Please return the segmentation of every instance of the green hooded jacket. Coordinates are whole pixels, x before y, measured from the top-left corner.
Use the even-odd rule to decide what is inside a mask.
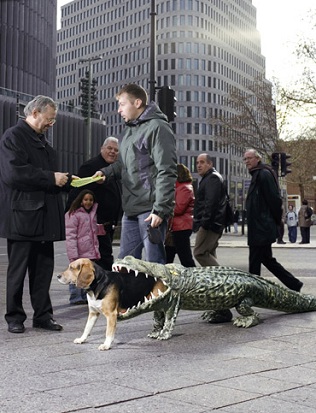
[[[147,212],[152,212],[163,218],[167,218],[173,213],[175,192],[175,184],[177,176],[177,162],[175,137],[166,117],[155,103],[151,102],[137,119],[127,123],[122,136],[118,161],[101,170],[107,178],[121,179],[122,187],[122,207],[124,212],[129,218]]]

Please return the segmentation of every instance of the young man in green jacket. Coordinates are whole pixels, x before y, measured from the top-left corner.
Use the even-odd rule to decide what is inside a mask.
[[[145,90],[137,84],[128,84],[121,89],[116,96],[119,105],[118,112],[125,121],[126,127],[123,132],[120,147],[120,152],[118,161],[96,173],[96,175],[103,175],[107,179],[113,177],[122,181],[122,206],[124,213],[122,221],[122,226],[119,259],[127,255],[132,255],[137,258],[142,258],[142,250],[145,249],[145,260],[152,262],[165,263],[164,241],[166,232],[168,219],[173,212],[174,204],[175,184],[177,176],[177,163],[175,137],[166,117],[154,102],[147,103],[148,98]],[[160,235],[160,242],[156,245],[149,240],[147,232],[148,225],[154,228],[158,228]]]

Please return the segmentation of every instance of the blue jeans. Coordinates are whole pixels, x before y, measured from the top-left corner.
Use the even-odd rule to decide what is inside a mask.
[[[164,243],[156,244],[151,243],[148,238],[147,229],[149,222],[144,221],[150,214],[150,212],[146,212],[134,217],[127,217],[124,213],[122,220],[122,227],[120,243],[120,252],[118,258],[123,258],[128,255],[134,256],[135,258],[142,259],[142,250],[145,249],[145,260],[149,262],[153,262],[165,264],[166,262]],[[159,229],[162,235],[162,240],[166,239],[165,238],[167,227],[167,220],[163,220],[159,227]]]
[[[295,243],[297,239],[297,226],[289,226],[288,229],[288,234],[289,240],[291,243]]]
[[[86,292],[84,289],[78,288],[73,284],[69,284],[69,291],[70,295],[69,300],[71,304],[73,304],[85,302],[87,301]]]

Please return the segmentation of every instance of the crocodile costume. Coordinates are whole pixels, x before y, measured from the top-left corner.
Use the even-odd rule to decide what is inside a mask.
[[[213,312],[229,311],[229,309],[234,307],[240,315],[234,321],[234,325],[247,328],[257,325],[259,321],[259,314],[253,311],[252,306],[291,313],[316,311],[316,296],[302,294],[288,289],[276,283],[231,267],[216,266],[208,267],[196,267],[186,268],[179,264],[169,264],[165,265],[143,261],[130,256],[121,259],[117,259],[113,265],[114,270],[119,271],[123,268],[134,271],[136,275],[141,272],[161,280],[165,287],[164,291],[159,291],[159,295],[150,299],[145,298],[144,303],[139,303],[118,316],[118,320],[128,319],[147,312],[154,311],[154,318],[155,322],[153,330],[148,336],[162,340],[170,339],[179,309],[205,311],[206,317]]]

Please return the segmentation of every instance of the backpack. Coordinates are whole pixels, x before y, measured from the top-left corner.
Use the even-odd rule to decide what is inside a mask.
[[[313,211],[311,207],[307,206],[305,213],[305,219],[307,219],[311,218],[312,214],[313,216]]]

